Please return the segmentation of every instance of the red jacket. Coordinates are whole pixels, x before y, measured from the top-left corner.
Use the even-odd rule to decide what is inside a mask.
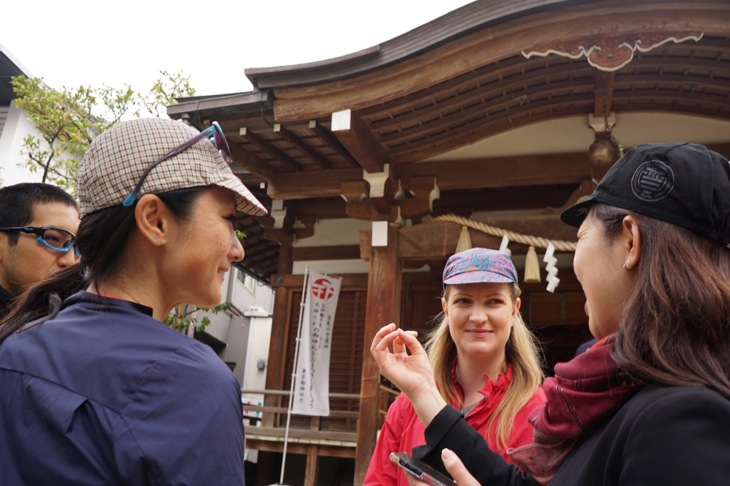
[[[364,482],[364,486],[379,485],[409,486],[404,471],[389,461],[389,453],[403,451],[411,453],[412,448],[425,443],[424,427],[406,396],[401,393],[389,408],[385,421],[379,435]],[[538,387],[530,400],[516,415],[512,430],[505,448],[498,448],[495,441],[496,431],[496,421],[492,424],[490,437],[486,433],[487,422],[507,391],[512,377],[512,369],[509,365],[505,374],[499,375],[497,383],[487,379],[485,387],[479,392],[487,398],[477,404],[466,417],[467,423],[486,437],[489,448],[509,460],[505,450],[533,442],[533,427],[527,420],[529,414],[546,400],[542,389]]]

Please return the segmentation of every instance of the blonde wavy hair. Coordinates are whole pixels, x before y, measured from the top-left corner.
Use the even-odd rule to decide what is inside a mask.
[[[505,355],[506,362],[512,365],[512,381],[504,397],[488,421],[487,431],[491,430],[492,425],[497,419],[496,442],[499,447],[505,448],[517,413],[532,397],[535,391],[542,383],[544,375],[541,367],[537,341],[518,312],[516,311],[510,336],[506,344]],[[457,356],[457,349],[449,331],[448,317],[442,311],[439,324],[429,335],[425,345],[440,393],[447,402],[457,404],[458,408],[463,408],[464,404],[456,384],[452,379],[451,369]],[[522,292],[517,285],[511,284],[513,305]],[[448,299],[450,286],[446,285],[442,298]]]

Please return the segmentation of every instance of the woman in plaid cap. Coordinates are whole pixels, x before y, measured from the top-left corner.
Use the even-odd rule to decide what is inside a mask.
[[[449,257],[443,272],[442,318],[429,337],[426,347],[435,375],[435,383],[443,399],[461,411],[469,425],[485,438],[490,447],[509,461],[507,450],[532,442],[533,427],[527,420],[528,415],[546,400],[540,386],[543,377],[534,339],[520,315],[520,291],[515,267],[509,257],[498,251],[482,248],[472,248]],[[391,452],[408,452],[425,441],[423,425],[406,395],[401,394],[389,408],[365,478],[365,485],[408,484],[406,476],[388,459]],[[392,324],[387,328],[393,330],[396,325]]]
[[[77,179],[81,221],[75,243],[81,261],[25,293],[0,328],[0,482],[4,485],[39,484],[65,485],[96,484],[167,484],[244,485],[242,412],[239,385],[224,362],[207,346],[169,328],[161,323],[177,303],[208,307],[219,305],[224,275],[245,254],[232,226],[239,210],[258,216],[267,212],[228,168],[228,146],[217,123],[201,132],[181,122],[155,118],[123,122],[98,136],[83,159]]]
[[[510,458],[526,472],[504,462],[439,394],[423,348],[413,336],[386,326],[378,332],[370,348],[383,373],[408,395],[426,427],[427,445],[418,451],[419,458],[443,471],[445,463],[459,485],[650,485],[727,484],[730,477],[730,161],[701,145],[684,143],[638,145],[613,165],[588,199],[563,211],[562,221],[579,228],[573,267],[586,295],[586,312],[591,333],[600,340],[588,351],[555,366],[555,376],[545,380],[546,404],[529,418],[535,429],[534,442],[510,452]],[[406,360],[406,348],[413,353]]]

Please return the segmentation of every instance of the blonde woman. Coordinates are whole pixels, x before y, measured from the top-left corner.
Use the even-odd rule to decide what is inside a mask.
[[[507,450],[532,442],[532,427],[526,417],[546,400],[540,386],[543,377],[534,340],[519,313],[521,303],[516,270],[509,257],[495,250],[475,248],[454,255],[448,260],[443,273],[442,320],[429,337],[426,346],[439,390],[444,400],[460,410],[469,424],[485,438],[490,447],[508,460]],[[412,452],[413,448],[425,442],[424,427],[406,396],[402,394],[391,405],[380,433],[365,480],[366,485],[385,484],[408,485],[406,476],[388,460],[391,452]]]

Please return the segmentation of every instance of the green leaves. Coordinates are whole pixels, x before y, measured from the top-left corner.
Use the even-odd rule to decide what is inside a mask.
[[[215,314],[228,309],[233,305],[229,302],[225,302],[211,308],[201,308],[185,304],[178,305],[173,310],[166,318],[164,323],[173,329],[184,334],[188,334],[190,327],[194,327],[195,332],[203,332],[210,323],[210,319],[208,314]],[[197,311],[202,311],[207,314],[201,318],[198,324]]]
[[[80,161],[94,138],[123,119],[137,118],[143,115],[164,116],[167,106],[176,103],[177,98],[195,95],[195,91],[189,83],[189,77],[161,71],[161,78],[155,82],[148,93],[137,92],[127,85],[120,89],[107,86],[96,88],[81,86],[72,89],[64,87],[58,91],[46,85],[41,78],[29,78],[18,76],[12,78],[16,106],[25,111],[40,135],[27,135],[24,140],[22,153],[26,158],[25,167],[34,173],[41,172],[41,182],[54,183],[75,194],[75,181]]]

